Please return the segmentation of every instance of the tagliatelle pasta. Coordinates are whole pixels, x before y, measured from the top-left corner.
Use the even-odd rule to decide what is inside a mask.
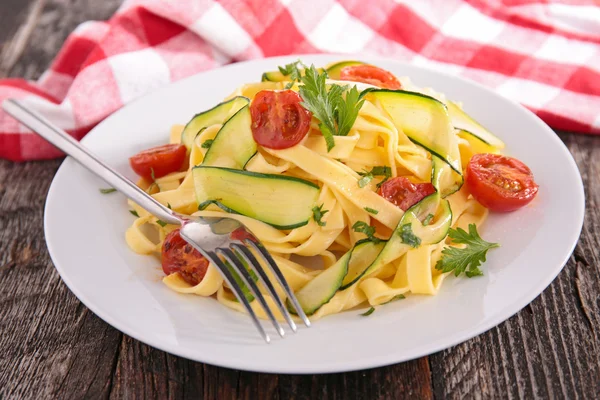
[[[142,179],[139,184],[161,203],[181,213],[207,217],[226,215],[243,223],[265,246],[272,255],[292,288],[298,294],[327,271],[333,276],[331,293],[318,300],[316,306],[307,306],[307,312],[315,319],[363,305],[377,306],[410,294],[436,295],[448,273],[436,268],[445,248],[453,244],[448,235],[449,228],[467,229],[471,223],[481,227],[489,211],[472,197],[463,181],[463,172],[472,155],[483,152],[498,153],[504,147],[500,140],[491,141],[476,132],[467,132],[456,123],[463,114],[459,107],[435,91],[417,87],[407,78],[399,78],[400,90],[385,90],[366,84],[356,84],[362,103],[347,135],[333,137],[334,147],[325,138],[323,121],[312,115],[306,136],[294,146],[281,149],[270,148],[254,143],[252,151],[245,155],[244,140],[251,140],[250,106],[261,91],[300,91],[306,81],[278,72],[265,74],[263,82],[242,85],[217,108],[197,115],[190,123],[171,127],[170,143],[187,145],[187,170],[173,172],[154,180]],[[127,244],[135,253],[160,256],[165,237],[177,227],[164,224],[135,204],[130,204],[138,216],[126,233]],[[232,294],[216,269],[211,265],[198,285],[191,285],[176,271],[162,280],[172,290],[189,295],[213,296],[223,305],[241,312],[245,311]],[[382,195],[382,188],[399,177],[405,178],[413,185],[425,184],[435,189],[405,210]],[[257,210],[261,202],[273,196],[285,197],[285,191],[293,186],[278,215],[275,210]],[[284,180],[265,183],[270,194],[261,197],[247,184],[278,176]],[[218,193],[207,183],[200,187],[200,182],[220,182],[229,181]],[[330,78],[339,79],[339,68],[338,64],[326,68]],[[349,81],[328,80],[327,85],[355,86]],[[254,300],[252,304],[259,317],[267,318],[260,306]],[[248,186],[248,191],[227,192],[236,185]],[[208,114],[213,110],[221,111],[225,117],[217,118]],[[223,142],[237,134],[238,138],[224,146]],[[342,96],[350,96],[347,88],[341,89]],[[307,268],[312,264],[321,264],[322,268]],[[268,303],[274,302],[264,290]]]

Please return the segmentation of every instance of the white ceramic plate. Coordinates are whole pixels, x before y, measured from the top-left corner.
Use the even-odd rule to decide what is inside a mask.
[[[214,299],[174,293],[161,283],[162,271],[156,258],[134,254],[126,245],[123,234],[133,220],[121,194],[103,195],[97,190],[107,185],[69,158],[58,171],[48,194],[45,213],[46,239],[51,256],[63,280],[82,302],[105,321],[125,333],[156,348],[194,360],[237,369],[279,373],[319,373],[355,370],[401,362],[438,351],[464,341],[489,329],[510,317],[534,299],[557,276],[573,250],[581,230],[584,211],[584,196],[581,177],[569,152],[552,130],[530,112],[479,85],[441,73],[388,60],[365,59],[397,74],[410,76],[417,85],[434,88],[463,103],[466,110],[505,141],[507,153],[520,159],[530,166],[540,187],[539,194],[529,207],[509,214],[491,216],[482,231],[483,237],[503,246],[490,252],[484,268],[485,276],[472,279],[449,277],[436,297],[415,295],[379,308],[370,317],[360,317],[358,311],[350,311],[317,321],[313,326],[281,339],[271,330],[272,344],[265,345],[247,316],[221,306]],[[143,149],[167,142],[170,125],[185,122],[197,112],[211,107],[243,83],[258,80],[263,72],[292,61],[299,57],[281,57],[236,64],[195,76],[163,88],[120,110],[97,126],[82,142],[130,178],[134,176],[128,165],[128,157]],[[301,57],[304,61],[319,66],[344,57],[321,55]]]

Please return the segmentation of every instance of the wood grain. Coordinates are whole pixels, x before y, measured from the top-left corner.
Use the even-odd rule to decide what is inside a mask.
[[[580,241],[565,269],[543,294],[523,310],[504,323],[465,343],[425,358],[392,366],[340,374],[310,375],[277,375],[243,372],[197,363],[159,351],[127,337],[101,321],[76,299],[60,279],[49,258],[43,235],[43,209],[46,193],[61,160],[16,164],[0,160],[0,360],[0,398],[111,398],[302,399],[507,398],[598,398],[600,394],[600,269],[600,162],[600,139],[562,132],[560,136],[572,153],[581,171],[586,190],[586,220]],[[120,0],[5,0],[0,3],[0,76],[16,76],[34,79],[47,67],[69,32],[86,19],[106,19],[119,6]]]

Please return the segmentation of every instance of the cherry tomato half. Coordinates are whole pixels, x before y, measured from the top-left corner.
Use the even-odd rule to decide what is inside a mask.
[[[431,183],[418,183],[414,184],[404,177],[395,177],[383,183],[378,192],[382,197],[391,202],[405,211],[415,204],[422,200],[423,198],[432,194],[436,191],[434,187]]]
[[[252,102],[250,108],[252,120],[251,126],[254,140],[260,145],[267,148],[276,149],[284,149],[292,147],[297,144],[305,137],[309,130],[311,118],[311,112],[300,105],[302,99],[298,93],[291,90],[278,91],[264,90],[257,93]]]
[[[492,211],[503,212],[509,212],[520,208],[531,202],[538,192],[538,186],[535,182],[531,170],[523,163],[517,159],[496,154],[483,153],[474,155],[469,162],[465,175],[465,182],[473,197],[481,204]]]
[[[348,66],[341,69],[340,74],[340,80],[355,81],[361,82],[388,89],[396,90],[401,89],[401,84],[397,78],[390,72],[375,66],[367,65],[357,65],[355,66]]]
[[[139,175],[149,180],[153,177],[157,178],[164,176],[172,172],[178,171],[182,166],[186,156],[186,146],[175,144],[168,144],[151,148],[143,151],[129,158],[132,169]]]
[[[162,267],[165,274],[169,275],[178,271],[182,278],[189,284],[194,286],[201,282],[205,275],[208,268],[209,262],[203,255],[184,240],[180,235],[180,229],[176,229],[167,235],[162,246]]]

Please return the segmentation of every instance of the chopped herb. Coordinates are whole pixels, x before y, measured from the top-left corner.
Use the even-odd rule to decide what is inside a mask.
[[[147,189],[146,192],[150,194],[155,187],[158,187],[158,183],[157,185],[154,181]]]
[[[284,76],[287,76],[292,80],[284,86],[285,90],[292,88],[297,81],[300,81],[302,73],[302,68],[306,66],[299,60],[292,63],[284,65],[283,67],[279,66],[278,69]]]
[[[172,209],[172,208],[170,204],[171,203],[167,203],[167,207],[170,209]]]
[[[215,139],[208,139],[204,141],[201,146],[202,148],[209,149],[211,146],[214,140]]]
[[[421,239],[413,233],[412,228],[412,223],[405,223],[401,228],[399,232],[399,236],[401,237],[402,242],[409,245],[414,248],[417,248],[421,243]]]
[[[299,68],[299,64],[301,67],[305,67],[301,60],[297,60],[297,61],[284,65],[283,67],[281,66],[278,67],[279,71],[285,76],[289,76],[293,81],[300,80],[301,76],[301,69]]]
[[[430,214],[427,215],[423,221],[423,226],[426,226],[430,224],[434,217],[434,215],[430,213]]]
[[[482,263],[486,261],[486,254],[489,249],[499,247],[499,244],[487,242],[480,237],[477,231],[475,224],[469,224],[468,233],[462,228],[450,229],[448,234],[454,243],[465,244],[465,248],[449,247],[442,250],[442,256],[436,264],[436,269],[446,272],[454,271],[455,276],[459,276],[463,271],[468,278],[484,274],[479,267]]]
[[[324,204],[319,205],[321,206],[317,206],[313,207],[312,211],[313,213],[313,217],[316,223],[320,226],[325,226],[326,222],[322,221],[322,217],[323,218],[325,214],[329,212],[329,210],[324,210],[322,209],[324,205]]]
[[[156,223],[162,227],[164,227],[168,224],[167,223],[161,220],[157,220]]]
[[[364,207],[364,209],[368,212],[372,214],[378,214],[378,210],[376,210],[372,208],[368,207]]]
[[[372,314],[375,310],[375,308],[374,307],[370,307],[367,311],[359,315],[364,316],[368,316]]]
[[[397,300],[405,299],[406,297],[402,294],[400,294],[393,297],[389,300],[386,302],[381,304],[387,304]]]
[[[138,218],[140,217],[138,213],[136,212],[138,211],[133,210],[129,210],[130,213],[134,216]]]
[[[102,188],[98,190],[101,192],[99,193],[106,194],[112,193],[117,191],[116,189],[112,188]]]
[[[150,168],[151,173],[151,177],[154,182],[156,180],[155,175],[154,169],[152,168]]]
[[[366,222],[362,221],[357,221],[352,227],[352,229],[356,232],[362,233],[366,235],[369,240],[375,243],[379,243],[381,240],[378,238],[374,236],[376,230],[375,227],[368,225]]]
[[[386,181],[391,177],[391,168],[387,166],[375,166],[369,171],[358,172],[362,177],[358,182],[359,187],[363,188],[376,176],[384,176],[384,178],[381,182],[377,184],[377,189]]]
[[[335,145],[333,136],[346,136],[353,125],[364,102],[365,101],[360,99],[360,95],[355,85],[349,91],[346,86],[341,86],[336,84],[330,85],[329,91],[326,84],[327,74],[326,72],[319,73],[315,67],[311,64],[311,68],[305,69],[305,75],[299,78],[303,84],[299,89],[299,93],[303,100],[302,106],[313,113],[313,114],[320,122],[319,127],[325,139],[329,152]]]

